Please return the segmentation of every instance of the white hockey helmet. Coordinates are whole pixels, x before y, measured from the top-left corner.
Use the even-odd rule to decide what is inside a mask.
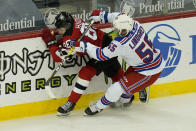
[[[118,16],[117,16],[113,22],[113,27],[118,30],[119,35],[121,35],[122,31],[122,30],[126,30],[127,31],[125,35],[126,35],[131,31],[133,27],[134,21],[131,17],[126,15],[127,14],[123,14]]]

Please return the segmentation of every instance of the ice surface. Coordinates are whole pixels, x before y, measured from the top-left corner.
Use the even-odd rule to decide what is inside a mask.
[[[139,102],[134,102],[132,106],[126,109],[114,109],[108,108],[110,109],[105,110],[96,116],[86,117],[83,116],[83,111],[77,111],[73,112],[70,116],[62,117],[58,117],[54,114],[40,116],[21,119],[18,119],[0,122],[0,131],[196,131],[196,93],[168,97],[156,99],[151,99],[148,104],[143,104]]]

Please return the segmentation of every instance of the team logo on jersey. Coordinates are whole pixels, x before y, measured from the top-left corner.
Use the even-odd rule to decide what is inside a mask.
[[[131,15],[132,17],[135,11],[135,7],[134,9],[135,3],[133,0],[123,0],[120,5],[120,11],[127,14],[127,15],[131,17]]]
[[[178,49],[178,46],[181,41],[181,39],[177,31],[171,26],[167,24],[161,24],[153,27],[148,31],[148,33],[150,37],[153,41],[153,46],[161,51],[163,59],[166,61],[166,65],[160,77],[165,77],[169,75],[175,70],[179,63],[181,56],[181,51],[182,50]]]

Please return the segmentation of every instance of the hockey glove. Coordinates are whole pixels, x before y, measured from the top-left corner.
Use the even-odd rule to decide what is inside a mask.
[[[97,24],[101,23],[102,24],[109,22],[108,21],[108,17],[107,19],[108,15],[108,12],[106,11],[97,10],[93,10],[93,11],[90,17],[89,18],[90,20],[94,20],[96,23]]]
[[[63,57],[67,56],[69,51],[70,51],[72,46],[70,48],[62,47],[60,44],[59,48],[59,52],[62,57]],[[73,53],[72,51],[70,55],[72,55],[76,54],[76,51],[74,49]]]
[[[82,41],[76,42],[73,41],[72,44],[72,46],[75,46],[75,51],[78,52],[87,53],[86,47],[87,49],[87,45],[86,41]]]
[[[99,17],[101,10],[93,10],[93,11],[90,17],[89,18],[90,20],[94,20],[95,23],[98,24],[100,23],[100,15]]]
[[[70,49],[71,49],[75,41],[73,41],[69,39],[67,40],[63,43],[63,48]]]

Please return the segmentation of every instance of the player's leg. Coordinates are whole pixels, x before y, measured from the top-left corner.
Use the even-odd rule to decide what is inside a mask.
[[[102,67],[103,69],[104,74],[109,77],[111,77],[112,81],[115,82],[119,81],[122,77],[124,74],[124,72],[116,56],[115,58],[113,58],[109,60],[104,62]],[[131,105],[133,100],[134,100],[134,95],[130,96],[126,96],[126,94],[122,94],[118,102],[113,103],[112,102],[111,107],[126,106],[130,106]],[[107,46],[111,43],[112,39],[115,39],[117,36],[116,32],[110,32],[109,34],[105,34],[102,41],[103,45],[102,43],[103,48]]]
[[[130,95],[140,91],[148,87],[154,83],[159,77],[161,73],[159,73],[154,75],[148,76],[143,75],[136,72],[132,72],[128,74],[123,77],[119,82],[121,86],[128,95]]]
[[[124,73],[123,69],[122,69],[117,57],[115,57],[109,60],[105,61],[104,60],[101,64],[101,67],[103,71],[106,76],[111,78],[113,82],[116,82],[120,80],[124,74]]]
[[[135,97],[134,98],[134,94],[130,95],[128,95],[125,93],[124,92],[116,103],[115,101],[115,105],[114,103],[115,107],[120,107],[118,106],[123,107],[127,107],[131,106],[132,103]],[[125,75],[134,71],[133,70],[132,68],[128,68],[125,74]]]
[[[96,74],[97,72],[95,68],[89,64],[85,65],[87,66],[82,67],[78,75],[78,78],[76,82],[75,86],[72,91],[70,96],[69,97],[67,102],[63,105],[58,108],[58,115],[66,115],[71,111],[73,110],[76,104],[80,98],[87,88],[91,80]]]
[[[116,82],[110,86],[103,97],[95,103],[94,104],[89,106],[89,107],[85,109],[85,115],[92,115],[96,114],[100,112],[105,108],[109,106],[112,102],[116,102],[120,97],[123,93],[124,91],[121,87],[119,83],[120,82]]]
[[[124,92],[124,91],[121,87],[119,82],[116,82],[110,86],[107,90],[105,94],[102,98],[92,105],[85,109],[85,114],[88,115],[93,115],[100,112],[105,108],[113,103],[117,102],[121,96],[123,97],[126,92]],[[117,73],[112,74],[113,72],[111,71],[114,70],[113,65],[114,64],[109,63],[111,64],[106,63],[104,64],[102,64],[102,66],[103,70],[106,75],[112,77],[113,79],[116,75],[116,78],[112,80],[119,80],[123,75],[120,75],[122,76],[118,78]],[[128,101],[130,97],[131,98],[133,97],[129,96],[128,96]],[[115,68],[116,72],[119,72],[116,70]],[[111,65],[113,66],[110,67],[110,65]],[[108,66],[109,67],[111,68],[109,69]],[[112,69],[113,70],[109,70],[111,69]],[[124,72],[122,73],[124,74]]]
[[[123,69],[122,69],[120,64],[117,58],[118,57],[116,57],[111,59],[107,61],[105,61],[102,65],[103,71],[106,76],[111,77],[112,81],[115,82],[119,81],[122,77],[123,77],[124,73]],[[127,107],[131,105],[133,100],[134,100],[134,95],[129,96],[125,94],[122,94],[120,98],[117,102],[111,104],[111,107]],[[130,72],[134,72],[133,71],[132,69],[128,69],[126,72],[126,73]]]
[[[140,74],[136,72],[133,72],[129,73],[119,81],[121,85],[121,86],[125,91],[128,95],[134,94],[134,93],[138,92],[140,93],[140,97],[139,95],[141,101],[143,102],[147,102],[149,98],[149,86],[153,84],[159,77],[161,73],[156,74],[151,76],[147,76]]]
[[[124,92],[120,97],[118,101],[117,102],[113,102],[110,106],[110,107],[115,108],[122,107],[120,108],[129,107],[131,106],[134,99],[135,98],[134,95],[129,96],[131,95],[126,95]]]
[[[85,113],[89,115],[93,115],[99,112],[105,108],[113,102],[115,102],[119,99],[123,92],[130,96],[137,92],[141,91],[140,90],[145,88],[151,85],[152,84],[159,78],[160,74],[161,73],[154,75],[150,76],[146,76],[138,73],[136,72],[129,72],[131,73],[126,73],[125,75],[120,81],[115,83],[110,86],[104,96],[93,105],[89,106],[85,111]]]

